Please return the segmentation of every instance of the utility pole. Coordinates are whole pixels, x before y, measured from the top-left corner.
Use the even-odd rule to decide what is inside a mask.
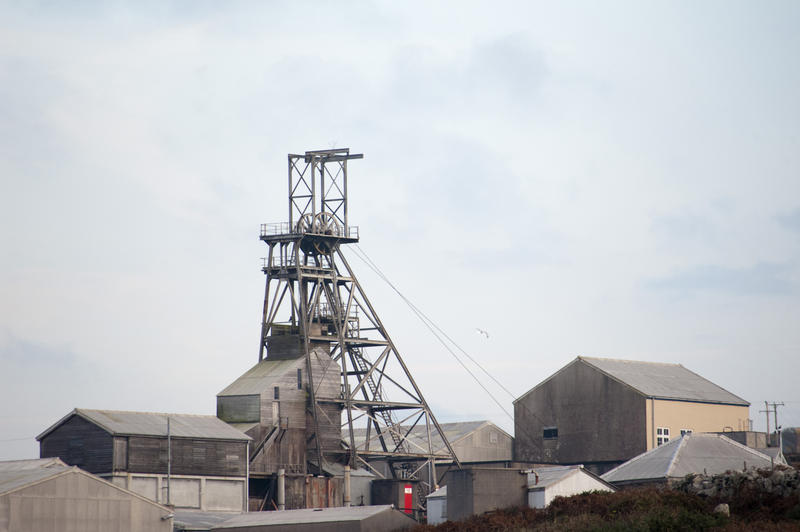
[[[777,433],[780,429],[778,424],[777,411],[777,406],[785,406],[784,402],[773,402],[765,401],[765,410],[758,411],[765,413],[766,417],[766,431],[768,440],[767,445],[769,446],[770,423],[770,413],[773,413],[774,417],[774,426]]]
[[[167,505],[170,506],[171,504],[170,488],[171,476],[171,437],[170,422],[170,418],[171,417],[167,416]]]
[[[777,407],[780,406],[785,406],[784,402],[776,403],[778,402],[774,402],[770,404],[773,406],[774,420],[775,421],[774,425],[777,432],[779,429],[777,414]]]
[[[765,406],[766,410],[761,410],[758,412],[762,413],[762,412],[766,413],[766,434],[769,434],[770,432],[769,414],[771,411],[769,407],[769,402],[765,400]]]

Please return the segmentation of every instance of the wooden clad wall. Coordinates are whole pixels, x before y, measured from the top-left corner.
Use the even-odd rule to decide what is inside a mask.
[[[316,395],[318,399],[339,399],[342,393],[341,376],[341,367],[329,355],[326,347],[316,347],[311,354],[311,359]],[[338,405],[326,404],[321,406],[317,416],[320,441],[323,450],[340,450],[342,435],[341,420],[342,408]],[[313,424],[309,419],[308,426],[313,428]]]
[[[246,442],[192,439],[186,438],[171,438],[171,473],[176,474],[228,476],[245,476],[247,465]],[[130,436],[128,447],[128,471],[140,473],[166,473],[168,460],[167,439],[163,437]]]
[[[86,471],[93,473],[106,473],[112,470],[113,441],[111,435],[101,428],[77,415],[73,415],[40,441],[40,458],[58,457],[67,464],[77,466]]]

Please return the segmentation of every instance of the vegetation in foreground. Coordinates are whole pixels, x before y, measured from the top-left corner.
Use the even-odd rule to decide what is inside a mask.
[[[594,492],[555,499],[548,508],[540,510],[523,507],[500,510],[457,522],[447,522],[437,526],[421,525],[414,528],[413,532],[484,531],[694,531],[713,530],[736,531],[800,531],[800,500],[798,496],[783,497],[746,490],[725,500],[675,490],[652,488],[639,488],[612,493]],[[729,503],[730,517],[713,511],[720,502]]]

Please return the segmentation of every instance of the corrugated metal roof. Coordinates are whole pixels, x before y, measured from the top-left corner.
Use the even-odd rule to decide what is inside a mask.
[[[600,358],[582,356],[577,358],[614,378],[630,386],[648,397],[749,406],[748,402],[717,385],[678,364],[647,362]]]
[[[217,396],[257,395],[266,390],[271,390],[274,383],[288,371],[305,367],[305,359],[301,357],[296,359],[280,359],[276,360],[264,359],[250,369],[219,393]]]
[[[557,483],[569,476],[573,474],[577,474],[583,467],[579,465],[573,465],[569,466],[559,466],[538,468],[534,468],[532,473],[529,474],[529,488],[545,488]]]
[[[47,458],[43,459],[39,459],[8,461],[0,462],[0,494],[6,493],[14,490],[63,473],[70,470],[72,467],[66,464],[58,458]]]
[[[167,436],[167,418],[169,418],[171,436],[178,438],[190,438],[246,441],[252,439],[215,416],[201,415],[157,413],[82,409],[76,409],[36,437],[40,440],[71,417],[77,415],[97,425],[113,435]]]
[[[614,488],[601,478],[586,469],[581,465],[569,465],[565,466],[557,466],[537,467],[531,470],[528,476],[528,489],[543,489],[555,485],[573,475],[584,475],[592,478],[613,490]]]
[[[451,445],[474,432],[483,426],[490,425],[494,429],[510,438],[511,436],[488,420],[445,423],[439,424]],[[408,435],[412,450],[417,451],[423,450],[427,453],[427,428],[423,422],[414,427]],[[431,429],[431,440],[434,454],[447,449],[441,437],[432,424]],[[366,428],[357,428],[353,430],[357,448],[363,449],[366,436]],[[371,437],[370,448],[375,449],[379,443],[375,435],[375,430],[370,433]],[[349,443],[349,434],[343,429],[342,438],[345,443]],[[400,430],[404,435],[408,427],[401,426]]]
[[[333,523],[347,521],[360,521],[385,512],[396,512],[400,515],[404,515],[396,510],[390,505],[378,505],[374,506],[361,506],[307,509],[264,512],[254,512],[244,513],[231,518],[214,527],[215,530],[222,529],[247,527],[289,525],[305,523]]]
[[[680,478],[692,473],[719,474],[729,470],[742,470],[744,466],[762,468],[771,466],[770,457],[719,434],[689,434],[637,456],[602,475],[601,479],[612,483],[673,478]]]
[[[212,512],[192,510],[175,510],[173,523],[175,531],[207,531],[239,514],[239,512],[235,513],[227,512]]]

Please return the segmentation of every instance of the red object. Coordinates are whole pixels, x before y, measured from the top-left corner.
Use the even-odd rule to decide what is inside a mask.
[[[405,484],[404,489],[404,506],[403,511],[407,514],[411,514],[413,510],[413,489],[411,484]]]

